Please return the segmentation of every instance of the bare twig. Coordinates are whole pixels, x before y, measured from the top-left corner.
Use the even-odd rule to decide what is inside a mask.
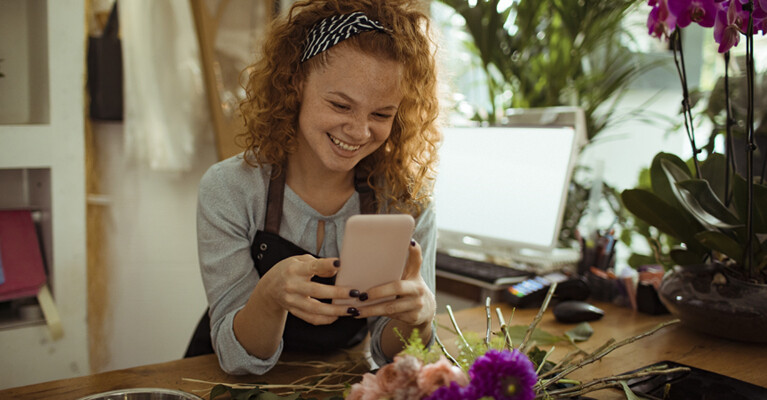
[[[434,336],[435,340],[443,354],[455,365],[459,365],[458,361],[450,354],[449,353],[437,334],[435,329],[435,331]]]
[[[538,375],[543,366],[545,365],[546,361],[555,349],[555,346],[552,346],[547,352],[544,356],[538,367],[536,371],[536,375]]]
[[[680,372],[689,371],[688,367],[664,368],[654,368],[650,368],[639,371],[633,373],[616,375],[600,378],[578,385],[566,388],[544,392],[548,396],[561,396],[570,397],[584,394],[589,392],[603,389],[609,387],[620,385],[620,381],[626,381],[632,379],[650,376],[670,374]],[[537,396],[545,395],[542,393]]]
[[[553,282],[545,298],[543,303],[538,312],[538,313],[529,327],[523,339],[518,348],[522,352],[527,342],[531,337],[537,325],[541,320],[546,309],[557,287],[557,283]]]
[[[450,305],[446,305],[446,309],[449,316],[451,322],[458,336],[468,351],[474,356],[474,349],[471,347],[462,333],[458,325],[451,307]]]
[[[614,350],[625,345],[650,335],[665,327],[680,322],[676,319],[659,324],[650,330],[635,336],[625,339],[620,342],[607,345],[611,342],[606,343],[607,346],[603,346],[591,355],[585,358],[576,364],[566,368],[552,379],[549,380],[542,384],[541,388],[543,389],[554,384],[557,380],[582,367],[600,359]]]
[[[570,352],[556,364],[548,371],[543,374],[539,375],[539,379],[542,378],[553,375],[561,371],[574,359],[576,355],[585,353],[581,349],[577,349]]]
[[[485,303],[486,317],[486,328],[485,343],[488,347],[490,343],[490,341],[492,324],[491,322],[490,301],[490,297],[486,297]]]
[[[501,308],[496,307],[496,313],[499,320],[500,330],[504,336],[505,344],[506,342],[506,346],[510,351],[513,347],[511,338],[508,330],[508,326],[502,314]]]

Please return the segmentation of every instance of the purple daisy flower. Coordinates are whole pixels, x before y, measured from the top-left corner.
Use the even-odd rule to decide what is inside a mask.
[[[498,400],[531,400],[535,397],[534,386],[538,380],[533,363],[523,354],[517,350],[509,351],[490,350],[475,361],[469,370],[470,382],[468,388],[473,389],[474,398],[489,397]]]
[[[426,398],[426,400],[476,400],[478,399],[471,386],[463,387],[459,385],[455,382],[451,382],[450,386],[444,386],[434,391],[431,395]]]

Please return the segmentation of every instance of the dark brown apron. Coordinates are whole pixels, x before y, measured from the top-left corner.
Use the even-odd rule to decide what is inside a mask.
[[[324,352],[354,346],[363,340],[367,333],[366,320],[350,317],[342,317],[329,325],[312,325],[289,313],[287,318],[283,336],[284,350],[289,351],[314,352]],[[267,198],[267,204],[264,229],[257,231],[251,246],[251,255],[258,273],[262,276],[277,263],[289,257],[311,253],[278,235],[282,215],[285,181],[285,168],[277,177],[273,167]],[[214,353],[210,336],[210,321],[207,309],[195,332],[185,355],[186,357]],[[364,214],[377,213],[377,205],[374,191],[368,186],[365,178],[358,175],[355,179],[355,188],[360,197],[360,211]],[[333,285],[336,277],[324,278],[315,276],[312,281]],[[321,299],[327,303],[331,300]]]

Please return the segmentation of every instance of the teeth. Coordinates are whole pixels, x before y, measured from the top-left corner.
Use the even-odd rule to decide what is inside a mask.
[[[361,147],[361,145],[350,145],[346,143],[343,142],[337,138],[331,135],[329,135],[330,138],[333,143],[344,150],[349,151],[355,151]]]

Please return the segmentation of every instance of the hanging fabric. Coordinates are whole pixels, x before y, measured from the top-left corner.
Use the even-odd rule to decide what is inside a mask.
[[[128,158],[147,164],[153,170],[179,172],[191,170],[200,139],[203,135],[210,136],[210,120],[205,101],[205,95],[197,42],[190,6],[188,0],[131,0],[120,3],[120,23],[122,31],[123,61],[125,80],[125,147]]]

